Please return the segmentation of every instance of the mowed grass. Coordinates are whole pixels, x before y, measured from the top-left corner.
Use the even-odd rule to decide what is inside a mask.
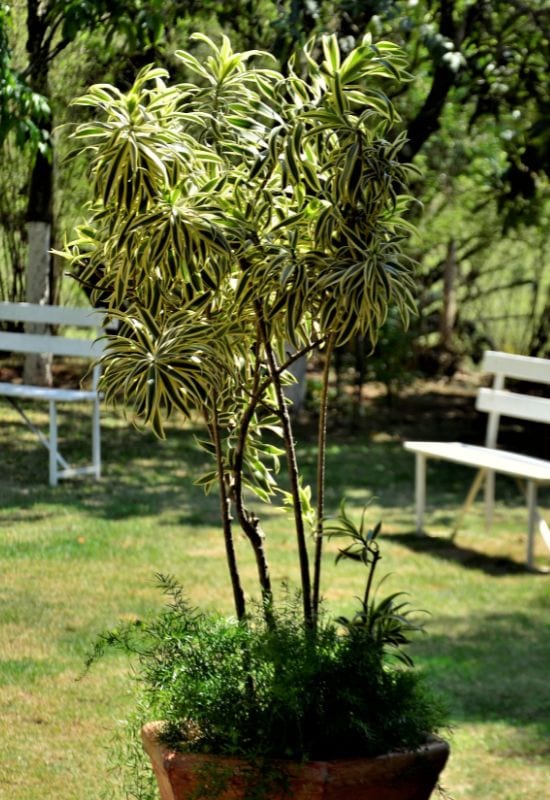
[[[103,414],[103,481],[75,480],[48,488],[46,453],[9,407],[2,404],[0,422],[0,730],[0,799],[5,800],[87,800],[118,797],[115,776],[108,774],[111,739],[132,707],[133,685],[125,659],[111,654],[80,681],[85,657],[97,633],[122,619],[138,618],[157,609],[162,601],[155,584],[155,572],[178,577],[192,603],[230,613],[231,603],[215,497],[206,497],[192,482],[205,466],[204,456],[194,448],[192,427],[173,426],[165,443],[135,430],[116,413]],[[387,591],[406,590],[415,606],[429,610],[428,633],[412,646],[415,660],[447,699],[451,713],[451,759],[441,783],[453,800],[539,800],[547,794],[550,763],[550,576],[524,571],[526,512],[514,484],[498,480],[499,493],[493,531],[484,531],[482,509],[476,504],[455,540],[450,539],[451,525],[473,473],[451,464],[438,464],[429,473],[429,537],[417,537],[413,530],[413,458],[400,446],[401,431],[378,423],[375,415],[363,433],[341,434],[329,451],[329,507],[334,512],[343,493],[358,514],[366,502],[372,525],[382,518],[385,541],[381,572],[388,572]],[[325,598],[330,611],[351,613],[362,586],[362,570],[346,564],[334,565],[332,544],[326,557]],[[285,519],[269,512],[265,522],[274,584],[296,583],[293,540],[285,533]],[[60,421],[69,451],[79,460],[86,458],[88,417],[72,409]],[[255,594],[254,565],[244,541],[238,544],[248,593]],[[310,437],[303,431],[298,439],[300,457],[313,469]],[[545,489],[540,496],[542,510],[550,517],[550,495]],[[550,562],[537,541],[537,563],[544,567]],[[30,406],[35,422],[46,423],[46,415]]]

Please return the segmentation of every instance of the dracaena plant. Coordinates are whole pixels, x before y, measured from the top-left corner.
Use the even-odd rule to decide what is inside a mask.
[[[207,55],[200,59],[188,52],[177,52],[189,81],[172,86],[164,69],[144,68],[127,94],[110,85],[96,85],[75,102],[91,110],[91,119],[72,133],[77,148],[90,150],[93,199],[90,218],[64,250],[74,273],[122,324],[110,339],[104,356],[102,385],[108,401],[120,399],[161,438],[171,412],[202,416],[205,432],[201,445],[211,457],[212,469],[199,481],[208,489],[217,488],[236,615],[242,621],[248,615],[234,544],[235,528],[240,528],[253,548],[266,617],[272,620],[273,596],[264,535],[252,496],[291,508],[305,625],[312,631],[318,622],[325,518],[325,462],[329,367],[332,350],[359,334],[374,340],[392,305],[406,318],[413,305],[411,266],[401,247],[409,227],[404,216],[411,200],[404,192],[410,167],[398,159],[403,136],[393,134],[400,120],[383,86],[408,80],[403,52],[390,42],[373,43],[368,36],[343,58],[334,35],[310,43],[291,60],[284,75],[265,52],[234,53],[226,37],[218,45],[202,34],[192,37]],[[324,350],[326,363],[319,419],[317,482],[312,492],[301,479],[285,388],[293,362],[317,348]],[[282,487],[278,477],[278,467],[285,464],[288,479]]]

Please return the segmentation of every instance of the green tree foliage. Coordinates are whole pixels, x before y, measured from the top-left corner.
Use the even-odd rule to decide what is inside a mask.
[[[416,331],[426,356],[437,346],[453,351],[443,355],[442,367],[452,369],[462,354],[474,355],[491,344],[540,355],[550,350],[548,284],[540,265],[540,253],[548,247],[550,190],[549,184],[550,159],[548,125],[550,9],[540,0],[521,2],[463,2],[459,0],[404,2],[390,0],[344,1],[316,4],[320,24],[337,31],[341,42],[352,45],[366,28],[403,44],[417,79],[393,98],[399,108],[408,140],[401,155],[422,167],[422,178],[414,187],[424,206],[420,226],[421,238],[410,245],[420,265],[419,318]],[[453,337],[444,337],[448,285],[444,279],[450,249],[456,257],[455,285],[451,287],[457,308]],[[430,364],[437,370],[438,361],[430,358]]]
[[[544,2],[411,2],[334,3],[343,13],[332,23],[352,42],[364,25],[404,45],[417,80],[396,98],[410,140],[402,152],[422,168],[423,180],[415,185],[415,193],[424,200],[419,239],[411,243],[418,262],[420,317],[416,323],[416,343],[423,367],[453,370],[462,354],[477,357],[482,349],[492,345],[541,356],[550,351],[548,285],[542,253],[548,245],[550,211],[548,125],[550,11]],[[455,305],[453,336],[448,337],[446,310]],[[433,359],[434,347],[441,351],[441,358]]]
[[[32,90],[19,72],[12,67],[12,52],[9,33],[12,23],[11,13],[8,5],[0,5],[0,142],[4,142],[10,133],[14,133],[17,145],[22,147],[29,141],[37,147],[45,145],[41,127],[44,120],[48,117],[50,110],[46,98]]]
[[[544,0],[475,0],[446,0],[407,2],[400,0],[338,0],[332,2],[315,2],[280,3],[278,24],[295,40],[306,37],[316,27],[324,27],[336,32],[340,39],[350,47],[370,28],[376,35],[387,36],[403,45],[411,61],[410,68],[420,78],[403,95],[402,108],[409,141],[403,150],[403,157],[408,160],[417,155],[441,128],[448,106],[457,103],[463,104],[469,132],[477,125],[485,126],[489,123],[508,128],[500,143],[507,160],[507,168],[502,174],[501,199],[533,198],[537,192],[537,177],[550,169],[548,122],[549,77],[548,73],[550,12]]]
[[[75,39],[101,29],[105,45],[109,47],[117,36],[117,45],[142,51],[150,48],[160,35],[163,28],[162,3],[158,0],[135,0],[81,2],[76,0],[27,0],[25,15],[21,7],[13,9],[18,15],[19,30],[26,29],[26,62],[19,64],[14,63],[9,33],[13,10],[7,5],[0,6],[0,142],[6,153],[12,146],[12,137],[17,148],[24,148],[29,171],[28,180],[24,180],[27,196],[26,221],[52,227],[54,220],[53,192],[54,188],[54,159],[52,133],[54,122],[51,102],[50,72],[52,65]],[[37,266],[29,261],[29,270],[48,268],[51,298],[54,290],[55,278],[48,255],[44,254]]]
[[[32,3],[44,33],[35,37],[36,64],[61,65],[84,36],[99,53],[86,80],[103,80],[106,72],[122,89],[132,84],[136,71],[154,59],[185,80],[187,67],[175,61],[171,52],[189,41],[189,30],[199,29],[213,34],[224,30],[243,49],[266,48],[276,56],[284,71],[295,44],[320,31],[336,34],[344,53],[354,46],[367,30],[403,45],[415,78],[391,97],[402,117],[398,129],[406,131],[407,140],[401,156],[421,167],[423,177],[414,184],[415,195],[422,198],[424,208],[420,226],[422,238],[411,243],[410,251],[420,262],[420,318],[418,330],[427,349],[440,342],[444,290],[443,277],[447,251],[454,247],[458,264],[456,290],[458,309],[453,347],[460,352],[474,352],[477,343],[492,337],[498,346],[516,347],[518,339],[503,340],[500,324],[488,319],[514,300],[518,326],[529,327],[530,335],[522,340],[523,351],[545,352],[548,309],[544,279],[537,290],[534,315],[531,284],[541,282],[538,253],[544,246],[548,228],[550,144],[549,127],[549,11],[544,0],[418,0],[414,3],[403,0],[234,0],[181,0],[168,4],[153,0],[126,0],[112,3],[51,0],[47,3]],[[9,48],[3,48],[2,73],[11,77],[3,82],[4,125],[30,141],[47,143],[47,104],[21,80],[30,74],[29,67],[9,71]],[[69,96],[57,87],[56,122],[63,122]],[[200,59],[204,56],[203,44],[196,42],[190,47]],[[0,31],[6,32],[6,10],[0,18]],[[479,297],[489,300],[480,313]],[[62,197],[64,206],[81,206]],[[73,174],[64,177],[64,185],[73,181]],[[505,255],[510,252],[521,269]],[[120,55],[132,52],[130,62]]]

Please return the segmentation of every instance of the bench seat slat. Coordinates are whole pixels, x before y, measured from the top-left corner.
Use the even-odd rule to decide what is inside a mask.
[[[31,385],[0,382],[0,395],[19,399],[38,400],[48,401],[53,400],[61,402],[69,402],[92,401],[98,399],[98,393],[94,391],[45,387]]]
[[[443,443],[444,442],[407,441],[404,445],[407,450],[424,454],[425,456],[436,459],[446,460],[482,469],[488,469],[512,476],[536,481],[542,483],[550,483],[550,462],[512,452],[455,442]]]
[[[0,320],[15,322],[22,322],[71,326],[101,329],[105,324],[105,312],[88,307],[87,308],[69,307],[20,303],[0,302]]]

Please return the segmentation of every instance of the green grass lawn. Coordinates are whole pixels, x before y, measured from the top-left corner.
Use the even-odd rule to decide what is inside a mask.
[[[77,680],[95,634],[123,618],[140,617],[161,605],[153,574],[160,572],[176,575],[193,603],[231,612],[222,541],[217,524],[217,502],[192,484],[205,458],[193,448],[193,431],[174,429],[166,442],[156,442],[150,434],[140,434],[115,414],[104,414],[103,454],[104,476],[99,484],[81,479],[48,488],[46,451],[38,445],[4,403],[0,411],[0,737],[0,799],[9,800],[88,800],[118,796],[108,772],[111,737],[131,708],[133,688],[124,658],[110,655],[83,680]],[[329,453],[330,494],[327,500],[334,511],[343,492],[358,511],[369,501],[372,524],[382,518],[386,542],[381,570],[390,573],[387,589],[409,591],[413,605],[431,611],[427,633],[414,644],[413,657],[449,701],[452,716],[451,759],[441,783],[453,800],[541,800],[547,790],[550,761],[550,577],[524,571],[526,508],[513,485],[501,481],[493,531],[485,533],[479,505],[464,521],[464,530],[451,542],[449,528],[473,473],[454,465],[438,465],[429,475],[429,538],[413,534],[413,458],[401,449],[400,430],[373,420],[364,432],[342,437]],[[353,596],[360,593],[362,573],[346,564],[335,566],[328,552],[324,595],[329,608],[341,612],[353,610]],[[285,536],[284,521],[272,513],[266,523],[274,583],[294,582],[293,542]],[[72,413],[62,424],[62,432],[70,432],[78,459],[85,457],[87,416]],[[244,542],[238,543],[249,592],[254,592],[254,566]],[[309,440],[305,432],[299,440],[300,455],[312,464]],[[540,492],[543,511],[550,517],[550,492]],[[550,564],[537,542],[538,564]]]

